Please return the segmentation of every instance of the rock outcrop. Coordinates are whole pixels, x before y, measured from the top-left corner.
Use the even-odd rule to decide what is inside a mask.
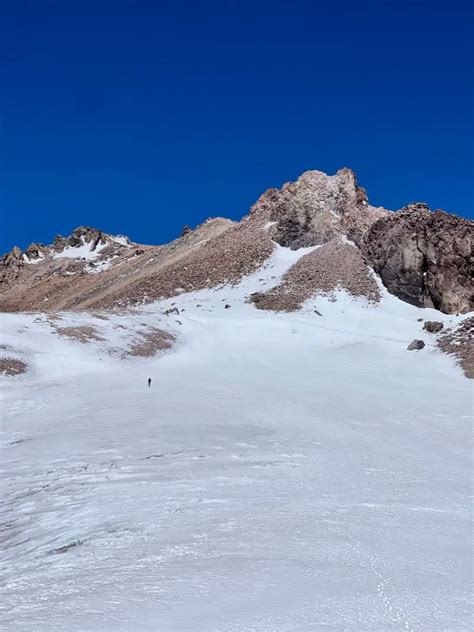
[[[25,263],[21,249],[16,246],[14,246],[10,252],[5,253],[0,261],[0,287],[13,282],[20,274],[25,264]]]
[[[464,313],[474,309],[473,263],[472,250],[473,223],[469,221],[442,211],[431,212],[425,204],[418,203],[406,207],[399,212],[390,214],[376,221],[369,229],[364,241],[364,250],[375,271],[389,291],[404,301],[420,307],[433,307],[445,313]]]
[[[87,226],[80,226],[74,230],[68,238],[64,238],[61,236],[57,236],[54,244],[60,247],[55,249],[59,251],[67,247],[75,248],[85,244],[91,244],[91,251],[94,251],[97,247],[99,243],[105,244],[109,236],[104,234],[100,230]]]
[[[371,224],[378,219],[387,215],[387,210],[370,206],[364,189],[358,186],[355,175],[349,168],[340,169],[333,177],[319,171],[307,171],[297,181],[285,184],[281,189],[270,189],[265,192],[251,209],[251,217],[265,218],[268,223],[269,234],[278,244],[294,249],[323,244],[343,235],[360,244]]]

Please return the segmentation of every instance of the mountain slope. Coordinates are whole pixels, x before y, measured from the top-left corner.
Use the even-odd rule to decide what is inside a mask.
[[[334,260],[343,261],[348,239],[358,252],[357,269],[373,267],[391,293],[412,304],[423,307],[434,307],[446,313],[464,313],[474,309],[472,241],[472,223],[440,211],[432,213],[422,204],[410,205],[397,214],[370,206],[365,191],[359,187],[352,171],[343,168],[332,177],[318,171],[305,172],[297,181],[265,192],[239,224],[220,218],[209,220],[193,231],[188,230],[177,240],[165,246],[139,246],[124,238],[116,238],[91,228],[79,228],[67,239],[58,237],[50,248],[35,243],[23,253],[17,248],[6,254],[0,264],[0,310],[5,311],[116,308],[140,304],[226,283],[234,284],[257,269],[269,258],[277,244],[295,249],[332,243],[333,250],[341,250]],[[333,275],[336,281],[345,274],[342,269]]]
[[[474,331],[467,263],[472,224],[417,205],[394,214],[372,207],[349,169],[332,176],[310,171],[295,182],[265,193],[240,223],[214,218],[165,246],[143,246],[84,226],[47,247],[39,245],[5,255],[1,268],[0,359],[0,624],[8,631],[89,632],[217,632],[347,630],[362,632],[389,630],[469,630],[472,622],[472,386],[463,374],[474,376]]]
[[[294,250],[276,245],[268,262],[237,284],[187,293],[131,311],[0,315],[3,343],[30,367],[24,375],[0,378],[2,402],[2,482],[1,618],[7,630],[90,631],[152,630],[193,632],[265,630],[461,630],[470,628],[470,572],[472,557],[469,496],[472,490],[471,436],[471,387],[452,360],[436,346],[437,335],[424,332],[422,318],[438,319],[448,328],[457,326],[463,319],[403,303],[378,284],[378,303],[340,291],[306,300],[297,312],[281,313],[256,309],[247,297],[282,284],[285,274],[319,247]],[[172,347],[148,359],[128,353],[135,343],[154,328],[174,335]],[[406,351],[407,343],[422,336],[427,346],[420,352]],[[61,335],[60,330],[85,332],[86,338]]]

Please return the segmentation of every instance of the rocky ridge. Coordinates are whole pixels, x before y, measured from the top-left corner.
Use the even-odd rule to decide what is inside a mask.
[[[240,222],[217,218],[208,220],[192,231],[187,225],[179,238],[167,245],[147,246],[135,244],[123,237],[115,237],[89,227],[79,227],[67,238],[58,236],[51,245],[33,244],[23,252],[16,247],[0,261],[0,311],[34,310],[51,311],[128,307],[175,296],[181,293],[229,283],[235,284],[266,262],[277,245],[296,250],[302,247],[320,247],[313,252],[303,256],[287,273],[279,285],[253,301],[261,308],[294,310],[315,293],[330,293],[337,287],[343,287],[351,294],[378,301],[378,290],[371,269],[377,273],[388,291],[405,301],[421,307],[434,307],[446,313],[464,313],[474,309],[472,241],[472,222],[440,211],[432,212],[423,203],[412,204],[397,212],[371,206],[366,193],[350,169],[342,169],[332,176],[316,171],[308,171],[295,181],[265,192]]]

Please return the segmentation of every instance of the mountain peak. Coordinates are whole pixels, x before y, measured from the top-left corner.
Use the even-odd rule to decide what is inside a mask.
[[[60,309],[112,308],[142,304],[192,291],[241,282],[243,278],[268,265],[272,255],[282,248],[296,254],[287,256],[296,263],[301,256],[306,256],[295,270],[289,270],[283,286],[272,293],[285,298],[280,303],[284,305],[300,305],[304,297],[342,287],[355,296],[365,292],[367,300],[376,300],[378,293],[371,282],[373,269],[390,293],[405,301],[421,307],[433,307],[447,313],[467,312],[474,307],[470,258],[473,223],[441,211],[431,212],[425,203],[413,202],[396,213],[371,205],[366,192],[358,183],[354,172],[346,166],[331,176],[316,170],[305,171],[296,181],[286,183],[279,189],[272,188],[263,193],[241,222],[235,222],[222,218],[210,218],[193,230],[186,225],[178,239],[162,246],[138,246],[125,237],[111,235],[91,226],[79,226],[67,237],[58,235],[50,246],[33,243],[24,252],[15,248],[0,262],[1,308],[15,311],[41,308]],[[260,305],[274,302],[265,299]],[[320,247],[318,253],[308,251]],[[293,298],[287,301],[290,289]]]

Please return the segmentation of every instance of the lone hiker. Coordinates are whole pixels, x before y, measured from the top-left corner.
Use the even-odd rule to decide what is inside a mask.
[[[152,386],[151,385],[151,380],[152,382],[151,378],[148,378],[148,387]]]

